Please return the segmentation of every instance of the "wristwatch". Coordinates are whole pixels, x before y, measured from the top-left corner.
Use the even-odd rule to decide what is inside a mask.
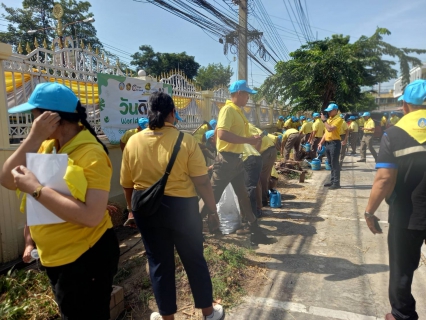
[[[369,212],[365,212],[364,214],[365,218],[370,218],[374,217],[374,214],[370,214]]]
[[[40,197],[41,193],[42,190],[44,186],[41,185],[37,187],[32,193],[33,198],[37,199],[36,200]]]

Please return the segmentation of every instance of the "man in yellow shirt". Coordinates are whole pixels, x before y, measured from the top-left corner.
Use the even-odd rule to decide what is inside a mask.
[[[315,113],[313,114],[314,122],[312,128],[312,132],[309,141],[312,147],[311,148],[311,157],[312,159],[316,157],[318,146],[324,134],[325,127],[324,124],[321,119],[319,113]]]
[[[362,117],[363,113],[360,113],[358,118],[357,121],[359,127],[358,142],[359,146],[360,144],[364,134],[363,130],[364,124],[364,118]]]
[[[396,114],[395,112],[391,112],[391,116],[389,120],[389,126],[393,126],[397,124],[400,119]]]
[[[342,145],[340,155],[340,170],[341,168],[346,154],[347,148],[347,143],[349,136],[349,129],[347,124],[344,120],[344,115],[342,114],[340,114],[341,119],[342,117],[343,122],[339,134],[340,132],[340,136],[342,143]]]
[[[364,135],[361,142],[360,152],[361,156],[361,159],[356,162],[366,162],[366,154],[367,146],[376,161],[377,161],[377,153],[373,147],[373,139],[375,128],[375,124],[369,112],[365,112],[363,115],[364,121],[364,128],[362,129],[364,133]]]
[[[340,167],[339,158],[342,145],[340,134],[341,127],[344,121],[338,114],[338,105],[332,102],[324,111],[328,112],[328,120],[323,113],[322,118],[326,129],[323,137],[318,145],[318,149],[321,149],[323,143],[325,143],[326,149],[326,155],[331,168],[330,182],[323,185],[326,187],[330,187],[331,190],[341,188],[340,183]],[[346,140],[342,143],[346,144]]]
[[[296,157],[298,151],[300,146],[300,136],[298,130],[294,128],[285,128],[286,130],[283,134],[281,141],[281,154],[285,160],[285,161],[289,160],[290,156],[291,150],[294,149],[294,160],[297,160]]]
[[[251,242],[254,244],[267,244],[271,243],[271,239],[267,238],[261,231],[254,213],[252,209],[244,181],[244,166],[242,158],[244,151],[244,144],[257,145],[261,144],[263,138],[259,135],[251,136],[249,128],[249,123],[241,109],[247,104],[250,94],[255,94],[258,92],[249,88],[246,80],[238,80],[231,84],[229,90],[231,94],[231,99],[226,101],[225,105],[221,108],[218,116],[216,128],[217,134],[216,148],[218,153],[213,168],[211,182],[216,203],[218,203],[227,185],[231,183],[238,198],[241,213],[243,221],[248,221],[251,234]],[[201,212],[204,217],[209,213],[208,207],[203,205]]]
[[[284,128],[291,128],[298,129],[298,118],[295,116],[290,117],[286,122],[285,121]]]
[[[279,116],[277,124],[277,132],[282,132],[282,131],[284,124],[285,120],[284,122],[284,118],[283,116]]]
[[[356,153],[356,148],[358,141],[358,135],[359,127],[357,122],[355,120],[357,119],[353,116],[352,115],[349,119],[351,122],[349,127],[350,137],[350,142],[352,150],[351,155],[357,154]]]
[[[304,144],[308,142],[310,138],[310,136],[312,132],[312,123],[308,121],[307,121],[305,116],[301,116],[300,119],[302,121],[302,125],[300,130],[299,132],[301,136],[301,144]]]

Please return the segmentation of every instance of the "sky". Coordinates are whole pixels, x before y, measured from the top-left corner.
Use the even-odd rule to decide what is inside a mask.
[[[156,52],[184,52],[194,57],[200,65],[205,66],[210,63],[221,63],[226,66],[230,65],[234,72],[233,81],[238,73],[237,56],[229,53],[226,57],[223,52],[223,45],[219,43],[218,38],[207,34],[196,26],[150,3],[130,0],[90,0],[95,20],[94,25],[97,30],[99,39],[105,44],[122,50],[119,54],[122,61],[131,61],[130,54],[137,52],[140,45],[151,45]],[[323,39],[334,34],[350,35],[352,43],[362,35],[371,36],[378,26],[389,29],[392,33],[383,40],[397,47],[419,48],[426,49],[426,19],[424,15],[426,11],[426,0],[421,0],[302,0],[302,4],[306,4],[311,29],[315,37]],[[295,3],[290,0],[260,0],[265,8],[289,52],[297,50],[305,41],[297,36],[301,31],[292,14],[287,12],[285,3]],[[248,66],[248,81],[250,85],[260,86],[269,74],[249,59]],[[208,0],[213,5],[226,7],[233,1],[227,0]],[[249,13],[249,23],[262,31],[263,26],[255,19],[253,13]],[[393,81],[381,84],[381,91],[386,91],[393,88]],[[21,2],[17,0],[2,0],[5,5],[15,7]],[[274,71],[274,64],[271,60],[264,63],[270,70]],[[426,63],[426,54],[416,56]],[[0,24],[0,30],[6,30],[5,24],[4,20]]]

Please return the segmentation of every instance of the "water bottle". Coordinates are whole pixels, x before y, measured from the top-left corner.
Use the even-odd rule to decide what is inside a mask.
[[[38,251],[37,249],[33,249],[31,252],[31,257],[35,260],[41,259],[39,257]]]

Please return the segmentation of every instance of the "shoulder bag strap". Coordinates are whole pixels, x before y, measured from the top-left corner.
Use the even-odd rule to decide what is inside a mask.
[[[169,163],[166,169],[165,175],[169,175],[176,159],[178,153],[180,149],[184,134],[181,132],[180,132],[172,153]]]

